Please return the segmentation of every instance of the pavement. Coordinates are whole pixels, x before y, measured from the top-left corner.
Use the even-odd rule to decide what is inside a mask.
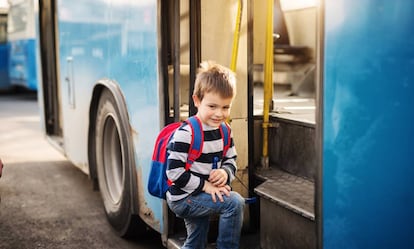
[[[0,93],[0,158],[4,164],[3,174],[0,180],[0,249],[30,249],[34,248],[57,249],[107,248],[116,249],[120,248],[133,249],[157,249],[162,247],[159,234],[149,232],[145,238],[122,239],[114,233],[106,219],[99,192],[93,192],[92,183],[87,176],[75,167],[46,141],[42,129],[36,93],[20,93],[8,94]]]

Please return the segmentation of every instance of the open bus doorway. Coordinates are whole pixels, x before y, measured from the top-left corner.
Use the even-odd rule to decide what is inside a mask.
[[[230,122],[237,145],[237,150],[241,152],[248,150],[247,135],[248,125],[247,100],[247,53],[247,6],[246,1],[228,1],[224,3],[220,0],[206,1],[197,0],[195,1],[167,1],[161,2],[161,36],[162,40],[161,55],[164,95],[165,123],[182,120],[196,113],[192,100],[193,85],[201,61],[211,60],[230,68],[234,57],[233,46],[235,42],[235,33],[238,14],[243,16],[241,25],[244,30],[240,35],[239,54],[236,62],[237,68],[233,68],[237,73],[238,84],[236,98],[232,105]],[[238,158],[238,179],[233,182],[233,188],[247,198],[249,194],[248,184],[248,153],[239,153]],[[186,230],[180,219],[169,216],[169,226],[172,232],[168,235],[174,237]],[[213,216],[211,226],[211,232],[208,240],[213,240],[216,235],[218,218]],[[245,209],[245,225],[249,227],[250,217],[249,208]],[[217,6],[221,6],[218,10]]]
[[[317,157],[316,138],[316,118],[318,110],[316,101],[318,94],[316,76],[319,52],[317,45],[318,29],[316,1],[310,0],[299,0],[293,1],[269,0],[251,1],[252,30],[251,34],[252,52],[251,81],[253,98],[254,160],[254,190],[260,201],[259,219],[261,248],[316,248],[317,240],[317,215],[314,208],[318,206],[319,196],[315,196],[315,185],[320,164]]]

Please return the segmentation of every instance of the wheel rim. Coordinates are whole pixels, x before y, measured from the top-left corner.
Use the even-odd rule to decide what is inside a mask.
[[[121,144],[119,133],[115,120],[112,115],[108,115],[105,119],[105,122],[103,132],[103,145],[102,143],[103,166],[107,187],[108,193],[114,204],[115,203],[119,203],[122,195],[123,177],[124,166],[122,154],[122,142]]]

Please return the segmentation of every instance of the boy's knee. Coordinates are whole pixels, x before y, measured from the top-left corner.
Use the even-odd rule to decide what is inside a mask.
[[[239,193],[235,192],[231,192],[231,196],[230,194],[232,200],[233,206],[238,209],[242,211],[244,209],[245,201],[244,199]]]

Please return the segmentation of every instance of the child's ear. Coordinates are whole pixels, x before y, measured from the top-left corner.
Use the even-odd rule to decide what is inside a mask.
[[[201,101],[200,100],[196,95],[192,95],[193,103],[194,101],[194,106],[198,108],[200,104]]]

